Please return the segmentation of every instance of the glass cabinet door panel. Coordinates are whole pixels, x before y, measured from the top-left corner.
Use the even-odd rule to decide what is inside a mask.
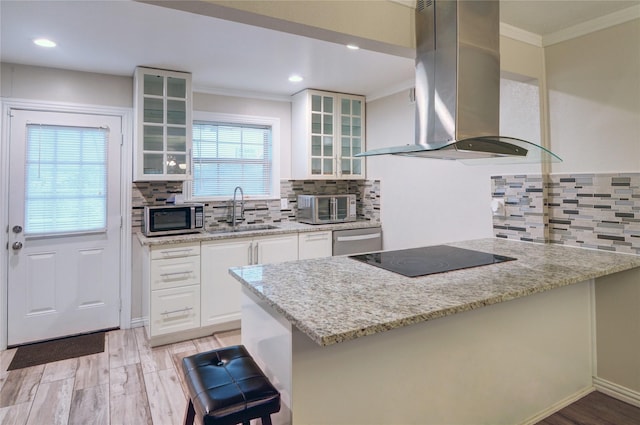
[[[323,156],[327,157],[328,156],[333,156],[333,137],[329,136],[325,136],[324,138],[323,136]]]
[[[347,175],[351,174],[351,160],[347,158],[348,159],[343,158],[341,161],[341,170],[342,174]]]
[[[322,165],[321,160],[320,158],[312,158],[311,163],[311,173],[315,175],[319,175],[322,174],[322,168],[321,170]]]
[[[341,111],[343,115],[350,115],[351,113],[351,101],[348,99],[342,99],[341,104]]]
[[[341,131],[343,136],[350,136],[351,134],[351,118],[348,116],[343,115],[341,118]]]
[[[352,140],[351,145],[352,143],[352,153],[354,156],[362,151],[361,140],[362,139],[354,137]]]
[[[153,154],[145,153],[143,159],[143,168],[145,174],[163,174],[164,170],[163,168],[164,156],[163,154]]]
[[[313,113],[311,117],[311,133],[314,134],[320,134],[322,131],[322,115],[318,113]]]
[[[163,99],[150,98],[146,97],[148,98],[144,98],[143,121],[146,123],[157,123],[161,124],[164,120],[164,104]]]
[[[186,152],[187,149],[186,144],[186,127],[167,127],[167,150],[175,152]]]
[[[333,158],[329,158],[331,159],[323,159],[323,174],[328,175],[334,174],[333,173]]]
[[[145,125],[143,128],[143,151],[163,151],[164,147],[163,138],[163,126],[151,126]]]
[[[144,95],[163,96],[164,92],[163,90],[164,86],[164,77],[156,75],[144,74],[143,85],[143,91]]]
[[[321,136],[317,136],[316,135],[312,136],[312,144],[311,155],[314,156],[321,156],[322,154],[322,144],[321,140],[322,140]]]
[[[333,116],[328,114],[324,114],[323,117],[323,122],[322,133],[328,135],[332,135],[333,133]]]
[[[342,137],[341,150],[341,155],[344,157],[350,157],[351,155],[351,139],[348,137]]]
[[[361,118],[353,117],[352,120],[352,128],[353,136],[361,137]]]
[[[333,112],[333,98],[331,97],[324,97],[323,100],[323,111],[328,114],[332,114]]]
[[[187,167],[187,162],[186,155],[182,155],[168,154],[167,157],[167,174],[185,174]]]
[[[171,124],[186,125],[186,102],[183,100],[167,100],[167,124]]]
[[[167,77],[167,96],[169,97],[186,98],[186,80],[182,78]]]
[[[360,100],[353,100],[352,103],[352,115],[362,117],[361,102]]]
[[[354,158],[352,161],[352,170],[353,174],[358,175],[362,174],[362,159],[360,158]]]
[[[312,95],[311,98],[312,99],[311,104],[311,110],[314,112],[321,112],[322,110],[322,97],[318,95]]]

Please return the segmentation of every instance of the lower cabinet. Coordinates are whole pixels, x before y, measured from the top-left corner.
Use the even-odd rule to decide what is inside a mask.
[[[239,282],[229,275],[229,268],[255,264],[270,264],[298,259],[298,234],[289,234],[287,235],[269,236],[219,241],[201,242],[201,326],[217,325],[223,323],[240,320],[240,302],[241,286]]]
[[[179,244],[169,244],[142,248],[143,310],[147,335],[153,345],[174,341],[178,332],[197,330],[200,326],[201,319],[200,314],[200,242]]]
[[[298,237],[298,259],[308,259],[328,257],[332,256],[332,231],[321,231],[319,232],[300,233]]]

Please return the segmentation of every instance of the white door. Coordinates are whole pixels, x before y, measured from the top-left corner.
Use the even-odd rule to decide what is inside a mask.
[[[121,118],[113,116],[17,110],[11,110],[9,152],[10,158],[9,173],[8,320],[8,346],[119,326],[120,286],[120,183]]]

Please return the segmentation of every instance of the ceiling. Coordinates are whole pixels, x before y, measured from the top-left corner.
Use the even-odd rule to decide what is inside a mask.
[[[195,90],[263,97],[284,98],[306,87],[361,94],[373,97],[409,86],[413,78],[413,59],[364,50],[350,51],[342,45],[248,25],[132,1],[0,0],[0,61],[4,62],[130,76],[137,65],[192,72]],[[501,21],[524,30],[544,36],[570,26],[640,4],[640,0],[628,1],[602,0],[501,0]],[[46,50],[31,44],[35,37],[47,37],[57,41],[58,47]],[[288,76],[294,73],[302,75],[306,80],[298,84],[289,83]]]

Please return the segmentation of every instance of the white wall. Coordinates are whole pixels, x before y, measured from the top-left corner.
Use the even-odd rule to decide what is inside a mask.
[[[582,172],[640,172],[640,18],[632,21],[549,46],[545,50],[549,100],[551,149],[565,159],[563,163],[552,165],[553,173]]]

